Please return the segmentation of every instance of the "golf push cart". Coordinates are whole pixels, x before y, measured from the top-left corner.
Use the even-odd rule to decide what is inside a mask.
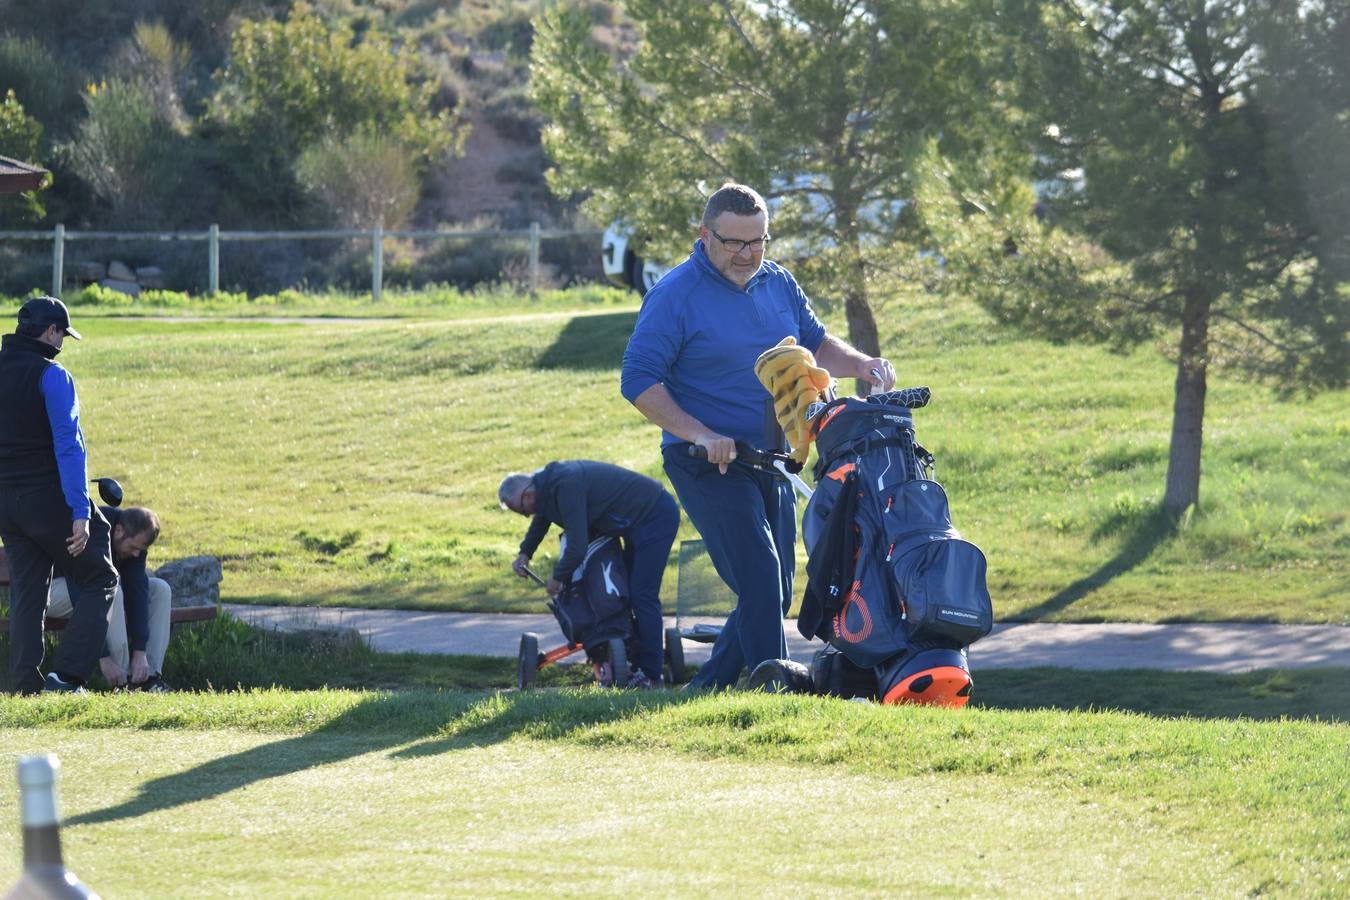
[[[560,662],[578,652],[584,652],[593,669],[596,683],[603,687],[621,687],[628,682],[636,632],[625,564],[618,541],[610,537],[600,537],[592,541],[571,580],[547,605],[557,621],[566,643],[545,651],[540,650],[540,635],[531,631],[521,635],[518,656],[518,689],[527,690],[533,687],[540,669]],[[677,628],[666,629],[664,654],[667,684],[678,684],[686,680],[683,649]],[[546,587],[545,581],[527,567],[526,575],[541,587]]]

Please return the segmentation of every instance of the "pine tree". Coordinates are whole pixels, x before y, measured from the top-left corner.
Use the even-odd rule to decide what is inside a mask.
[[[1027,114],[1025,139],[1035,143],[1048,190],[1041,205],[1049,227],[1041,227],[1026,209],[1008,209],[988,200],[991,182],[954,166],[930,165],[947,191],[922,190],[926,215],[963,284],[1000,318],[1056,340],[1096,339],[1122,347],[1162,338],[1172,345],[1176,366],[1173,424],[1163,508],[1175,518],[1198,504],[1207,376],[1218,365],[1287,393],[1344,387],[1350,374],[1350,177],[1350,11],[1318,2],[1294,4],[1240,0],[1133,0],[1117,3],[1045,0],[1005,7],[1013,72]]]
[[[539,24],[532,57],[532,95],[549,122],[543,136],[554,166],[548,175],[555,193],[588,195],[587,209],[597,221],[623,220],[670,259],[685,252],[705,197],[728,179],[751,185],[770,201],[775,256],[790,262],[812,296],[844,303],[850,342],[865,354],[880,353],[871,277],[898,252],[912,254],[921,235],[907,205],[912,196],[911,163],[930,137],[947,150],[984,137],[985,111],[997,97],[985,83],[978,54],[983,42],[978,26],[961,16],[961,5],[928,0],[902,4],[848,0],[631,0],[624,8],[637,34],[623,32],[624,22],[597,24],[575,8],[555,8]],[[595,37],[601,31],[620,36],[607,46]],[[634,38],[636,50],[618,49]]]

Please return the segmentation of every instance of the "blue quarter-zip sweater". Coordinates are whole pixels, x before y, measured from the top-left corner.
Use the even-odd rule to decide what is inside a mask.
[[[814,354],[827,334],[797,282],[786,269],[766,259],[743,290],[725,278],[713,265],[699,239],[688,259],[666,274],[646,295],[623,359],[620,392],[631,402],[656,383],[663,384],[673,399],[683,410],[717,433],[761,447],[769,445],[771,415],[765,411],[770,396],[752,371],[758,355],[790,335]],[[683,441],[663,431],[662,446]]]
[[[73,519],[88,519],[90,515],[90,503],[87,491],[87,451],[79,419],[79,405],[73,380],[68,372],[58,364],[52,364],[39,381],[52,432],[55,452],[62,488]]]

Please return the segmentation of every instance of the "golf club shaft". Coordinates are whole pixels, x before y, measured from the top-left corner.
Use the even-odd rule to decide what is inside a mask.
[[[542,579],[527,566],[524,566],[524,570],[528,577],[541,587],[547,588],[546,582]]]
[[[810,500],[813,495],[813,490],[797,475],[787,470],[782,460],[775,460],[774,464],[776,469],[784,475],[802,495],[805,499]]]

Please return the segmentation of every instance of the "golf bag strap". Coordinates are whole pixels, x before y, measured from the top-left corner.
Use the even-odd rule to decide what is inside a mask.
[[[856,472],[850,472],[845,478],[834,507],[830,510],[822,536],[807,563],[807,584],[798,618],[798,630],[806,638],[820,637],[828,641],[829,631],[828,621],[842,609],[852,581],[858,550],[858,535],[855,522],[858,500]]]

